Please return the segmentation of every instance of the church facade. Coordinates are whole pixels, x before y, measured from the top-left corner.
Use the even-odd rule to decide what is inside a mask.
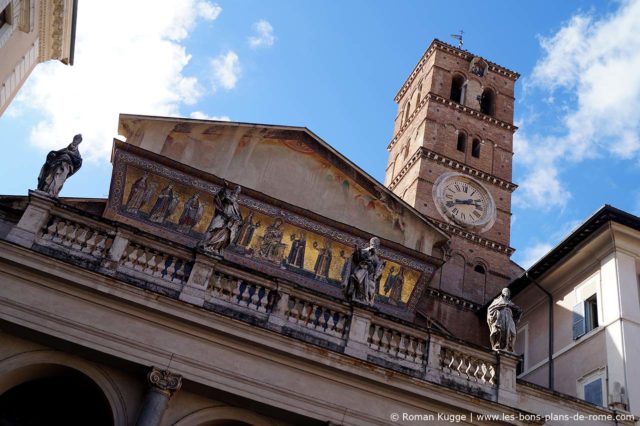
[[[510,261],[509,230],[513,120],[513,84],[518,74],[435,39],[397,96],[399,106],[385,187],[306,128],[131,115],[120,115],[119,132],[127,141],[114,140],[112,178],[107,199],[60,198],[43,186],[25,196],[0,197],[0,420],[10,424],[41,423],[143,425],[369,425],[461,422],[468,424],[563,424],[578,419],[594,424],[635,424],[632,416],[516,379],[519,357],[507,351],[491,350],[483,306],[522,271]],[[49,155],[41,180],[60,169],[76,180],[82,173],[72,145]],[[34,397],[46,399],[46,410],[30,410]]]

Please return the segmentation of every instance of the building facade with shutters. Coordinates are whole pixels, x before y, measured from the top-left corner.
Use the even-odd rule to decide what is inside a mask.
[[[524,356],[522,370],[519,375],[522,379],[558,390],[601,406],[619,407],[640,414],[640,383],[633,361],[640,356],[640,296],[638,280],[640,269],[640,218],[607,205],[599,210],[510,286],[516,295],[513,299],[525,309],[518,333],[518,352]]]

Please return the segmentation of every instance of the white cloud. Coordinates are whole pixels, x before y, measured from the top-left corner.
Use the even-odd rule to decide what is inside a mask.
[[[231,121],[230,117],[225,115],[226,116],[210,116],[203,112],[199,111],[195,111],[190,114],[190,118],[197,119],[205,120],[224,121]]]
[[[228,51],[227,53],[219,55],[219,56],[211,60],[211,68],[212,66],[214,80],[213,85],[214,90],[221,86],[226,89],[229,90],[234,88],[240,75],[240,67],[238,55],[232,51]]]
[[[222,8],[217,4],[206,1],[198,1],[196,5],[198,12],[199,16],[206,20],[211,21],[216,20],[222,11]]]
[[[523,205],[546,208],[564,205],[569,194],[560,184],[561,165],[567,161],[576,162],[606,154],[625,159],[637,157],[640,152],[640,67],[640,32],[636,30],[640,21],[640,0],[621,1],[618,11],[599,19],[587,14],[579,14],[570,19],[567,24],[551,37],[540,39],[545,55],[537,63],[529,80],[524,83],[527,94],[533,88],[540,88],[553,98],[556,92],[561,92],[569,102],[568,108],[560,110],[560,131],[554,136],[538,134],[528,136],[520,134],[520,141],[515,140],[516,161],[524,163],[529,173],[515,198]]]
[[[542,243],[538,243],[523,250],[519,264],[526,270],[534,264],[553,248],[552,244]]]
[[[273,45],[275,41],[275,37],[273,34],[273,27],[268,21],[264,20],[260,20],[253,24],[253,28],[256,35],[248,37],[249,46],[253,48],[264,47],[268,47]]]
[[[44,149],[59,148],[67,144],[76,133],[82,133],[85,138],[80,150],[86,159],[108,160],[113,138],[117,131],[118,113],[129,113],[159,115],[179,115],[181,106],[195,104],[204,92],[196,77],[185,75],[184,69],[191,59],[183,43],[195,26],[198,16],[204,13],[213,19],[215,6],[201,0],[186,0],[179,2],[168,0],[143,0],[132,2],[125,0],[116,0],[109,2],[83,3],[79,5],[75,65],[70,67],[54,62],[38,65],[17,100],[21,107],[34,108],[41,118],[31,131],[31,142]],[[117,22],[117,29],[112,25]]]

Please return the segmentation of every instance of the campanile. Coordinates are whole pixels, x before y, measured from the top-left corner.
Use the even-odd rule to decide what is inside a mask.
[[[513,124],[514,86],[519,74],[459,48],[434,39],[395,97],[398,108],[392,139],[388,147],[389,155],[384,184],[451,235],[451,245],[442,248],[446,263],[430,284],[441,291],[477,303],[483,303],[492,297],[519,272],[510,259],[513,250],[510,245],[511,194],[517,187],[512,181],[513,135],[517,128]]]

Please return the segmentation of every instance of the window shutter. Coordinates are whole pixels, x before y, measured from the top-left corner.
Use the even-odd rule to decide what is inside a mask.
[[[575,340],[585,334],[584,302],[580,302],[573,307],[573,339]]]

